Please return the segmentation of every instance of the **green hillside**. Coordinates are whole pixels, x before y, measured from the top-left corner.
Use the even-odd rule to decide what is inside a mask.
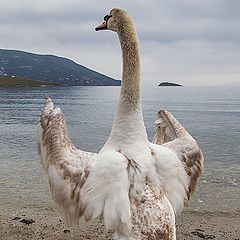
[[[119,81],[107,76],[85,67],[69,59],[52,55],[43,55],[26,52],[15,50],[10,50],[0,49],[0,76],[15,76],[28,79],[32,79],[44,81],[49,82],[56,82],[68,86],[118,86],[122,83]]]
[[[62,86],[61,84],[57,83],[43,81],[27,79],[23,78],[15,77],[0,77],[0,87],[34,87],[51,86]]]

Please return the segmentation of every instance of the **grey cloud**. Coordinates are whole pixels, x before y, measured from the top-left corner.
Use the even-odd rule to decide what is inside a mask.
[[[157,29],[152,29],[142,30],[139,35],[144,40],[151,41],[155,41],[163,43],[172,43],[182,41],[203,41],[208,42],[206,41],[213,42],[235,42],[240,45],[240,32],[235,30],[239,27],[239,23],[228,24],[210,23],[203,22],[199,24],[191,24],[187,25],[184,23],[178,23],[174,26],[168,26],[168,28],[162,27],[162,29],[160,25]]]
[[[181,41],[212,41],[216,42],[227,41],[234,41],[239,43],[240,37],[240,32],[236,30],[240,24],[240,16],[239,12],[240,6],[240,1],[225,1],[221,0],[203,1],[165,1],[164,4],[158,3],[159,7],[158,8],[154,6],[148,19],[146,22],[146,16],[144,19],[139,17],[138,18],[140,28],[139,29],[140,36],[145,40],[157,41],[164,43],[169,43]]]
[[[212,73],[236,73],[240,62],[239,52],[240,34],[238,30],[240,23],[240,0],[204,0],[200,1],[192,0],[168,0],[144,0],[119,2],[115,0],[104,1],[90,0],[86,1],[80,0],[44,0],[40,1],[24,0],[0,0],[0,30],[1,48],[12,48],[37,52],[52,53],[70,58],[82,64],[118,78],[120,71],[120,53],[118,40],[115,34],[108,32],[94,33],[94,27],[101,22],[104,15],[113,7],[120,7],[126,9],[132,16],[136,25],[142,49],[143,67],[143,75],[151,76],[155,79],[162,74],[173,76],[182,75]],[[109,59],[110,55],[111,64],[107,64]]]

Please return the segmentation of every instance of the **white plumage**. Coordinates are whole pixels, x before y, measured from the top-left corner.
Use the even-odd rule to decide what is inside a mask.
[[[164,193],[170,202],[173,209],[175,213],[182,211],[184,204],[184,200],[186,193],[186,189],[188,188],[189,180],[182,163],[174,152],[166,147],[153,144],[150,145],[154,152],[154,156],[156,160],[156,169],[157,173],[161,179],[161,188]]]
[[[117,227],[121,224],[126,226],[126,229],[131,230],[131,224],[130,203],[128,194],[129,188],[128,174],[127,170],[128,166],[128,161],[121,153],[114,151],[108,151],[101,153],[95,157],[91,166],[91,170],[89,176],[86,181],[81,190],[82,202],[85,209],[85,216],[89,219],[94,219],[99,217],[103,215],[105,222],[106,228],[115,231]]]
[[[199,177],[203,169],[203,155],[197,143],[170,113],[165,110],[158,112],[157,129],[152,143],[148,140],[143,120],[141,102],[140,59],[138,41],[134,26],[130,17],[125,11],[118,9],[113,9],[105,18],[105,22],[95,30],[109,29],[118,33],[123,53],[123,76],[120,97],[111,133],[107,141],[99,153],[91,153],[79,150],[75,147],[68,136],[66,125],[63,114],[59,108],[55,108],[50,98],[46,98],[46,103],[40,119],[39,136],[39,153],[48,176],[53,198],[59,205],[68,222],[76,222],[82,215],[87,220],[103,217],[106,228],[113,231],[113,239],[167,239],[172,240],[176,239],[175,220],[175,213],[181,212],[183,208],[187,203],[198,182]]]

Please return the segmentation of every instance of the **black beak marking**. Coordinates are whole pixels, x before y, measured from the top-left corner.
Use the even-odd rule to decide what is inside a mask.
[[[113,16],[109,14],[108,14],[104,17],[104,21],[108,22],[107,21]]]

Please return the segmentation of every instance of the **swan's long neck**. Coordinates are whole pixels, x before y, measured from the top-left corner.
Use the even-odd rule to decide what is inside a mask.
[[[117,147],[120,149],[127,147],[128,149],[132,147],[134,148],[138,146],[138,143],[147,143],[147,136],[142,114],[141,95],[140,65],[140,57],[138,40],[133,23],[131,21],[127,21],[122,24],[122,28],[119,29],[118,34],[120,41],[122,51],[123,65],[122,81],[120,97],[111,133],[106,145],[111,145]]]
[[[130,108],[137,110],[141,110],[141,88],[140,61],[140,57],[138,40],[136,32],[133,24],[129,20],[128,24],[121,28],[120,29],[118,34],[120,41],[122,52],[123,67],[122,80],[121,92],[119,104],[126,105]]]

